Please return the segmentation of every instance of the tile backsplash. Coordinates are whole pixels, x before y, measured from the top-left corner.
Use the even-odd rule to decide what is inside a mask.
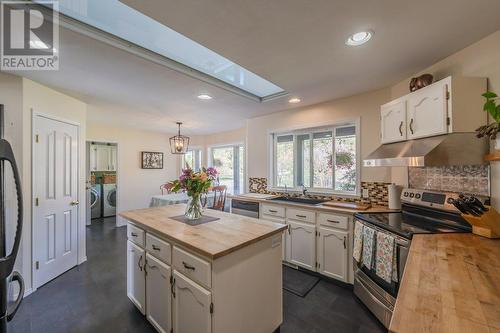
[[[387,186],[390,183],[378,182],[362,182],[361,185],[362,189],[368,189],[368,198],[348,197],[342,197],[331,195],[327,196],[323,195],[308,195],[308,197],[315,198],[328,198],[340,201],[347,202],[369,203],[373,205],[384,206],[388,206],[388,193]],[[249,177],[249,192],[254,193],[275,194],[275,192],[270,192],[267,188],[267,178],[259,178]]]
[[[486,196],[490,196],[490,174],[488,165],[474,165],[472,166],[454,166],[432,167],[410,167],[408,171],[409,187],[413,188],[453,192],[462,192]]]

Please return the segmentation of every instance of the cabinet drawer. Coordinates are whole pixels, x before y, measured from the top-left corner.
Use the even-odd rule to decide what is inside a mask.
[[[341,215],[331,214],[320,213],[318,216],[318,221],[320,225],[325,226],[348,230],[349,217]]]
[[[287,218],[292,219],[298,221],[308,222],[311,223],[315,223],[315,215],[316,215],[314,211],[301,210],[292,208],[288,208],[287,211]]]
[[[175,269],[191,279],[211,289],[211,267],[210,263],[187,252],[175,246],[173,248],[173,254],[172,258],[173,262],[173,266]]]
[[[129,223],[127,226],[127,239],[136,244],[144,248],[145,241],[144,237],[145,231]]]
[[[146,250],[151,254],[161,260],[165,263],[170,264],[171,262],[171,245],[168,243],[148,233],[146,235]]]
[[[285,217],[285,208],[280,206],[271,205],[263,204],[262,207],[262,214],[264,214],[276,217]]]

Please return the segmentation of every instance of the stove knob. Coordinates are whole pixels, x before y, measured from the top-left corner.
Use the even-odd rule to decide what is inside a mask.
[[[414,192],[410,193],[410,198],[412,198],[416,195],[413,193]]]
[[[421,198],[421,194],[420,193],[416,193],[415,196],[416,199],[420,199]]]
[[[408,192],[404,192],[404,197],[408,197],[409,193]]]

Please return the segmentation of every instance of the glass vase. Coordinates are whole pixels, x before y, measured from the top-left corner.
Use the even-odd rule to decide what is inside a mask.
[[[202,217],[203,211],[203,207],[201,201],[201,196],[202,195],[198,194],[196,195],[190,196],[189,195],[185,213],[185,217],[190,220],[196,220]]]

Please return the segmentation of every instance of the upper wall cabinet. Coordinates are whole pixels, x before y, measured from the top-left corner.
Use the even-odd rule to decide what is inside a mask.
[[[403,99],[399,99],[384,105],[381,108],[381,137],[382,143],[388,143],[393,142],[402,141],[406,140],[407,136],[406,125],[406,101]]]
[[[381,106],[381,143],[388,143],[433,136],[456,132],[472,132],[478,127],[487,123],[487,114],[482,111],[483,99],[481,94],[485,92],[487,87],[485,78],[448,77],[426,87],[397,99]]]
[[[407,120],[408,124],[407,129],[407,139],[414,139],[448,133],[448,85],[449,77],[429,86],[421,89],[407,96]]]
[[[90,171],[116,171],[117,157],[117,150],[115,145],[92,144],[90,148]]]

